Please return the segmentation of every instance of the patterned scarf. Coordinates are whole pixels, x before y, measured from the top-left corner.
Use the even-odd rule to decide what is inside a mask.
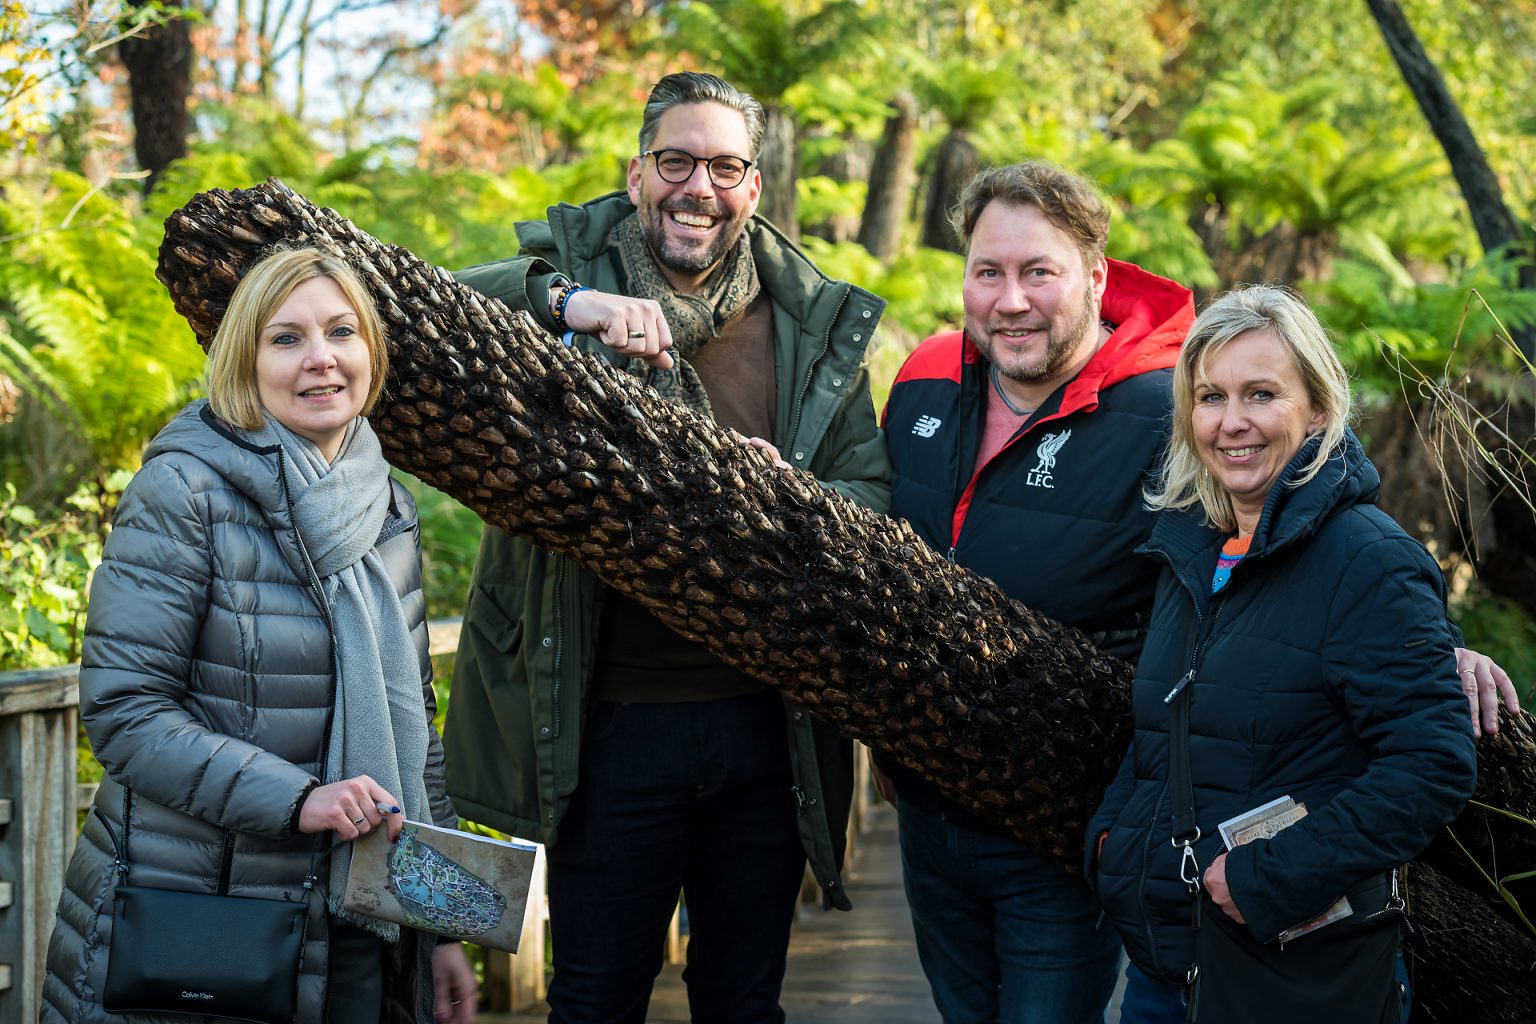
[[[660,270],[649,247],[637,212],[625,217],[612,229],[609,240],[617,251],[627,280],[623,291],[632,297],[651,299],[660,304],[672,334],[673,346],[669,351],[674,363],[672,370],[656,369],[637,357],[629,359],[624,369],[655,389],[662,397],[713,418],[706,391],[688,359],[712,338],[718,337],[722,326],[743,312],[759,294],[761,288],[745,230],[712,272],[699,292],[688,296],[675,291]]]

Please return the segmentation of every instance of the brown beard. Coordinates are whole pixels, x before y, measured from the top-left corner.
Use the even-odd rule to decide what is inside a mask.
[[[1048,327],[1048,339],[1044,362],[1040,366],[1032,368],[1008,368],[998,365],[998,371],[1010,379],[1021,383],[1032,384],[1052,379],[1079,358],[1088,338],[1097,330],[1099,319],[1099,306],[1090,280],[1084,291],[1081,315],[1060,338]],[[992,352],[987,352],[989,361],[996,363]]]
[[[684,199],[676,199],[667,203],[665,208],[656,203],[647,203],[641,207],[641,222],[646,243],[657,263],[671,270],[686,274],[701,274],[713,269],[736,242],[745,226],[745,220],[733,223],[729,220],[729,211],[711,204],[694,202]],[[665,212],[693,213],[712,216],[722,216],[724,227],[712,242],[704,247],[669,245],[663,220]]]

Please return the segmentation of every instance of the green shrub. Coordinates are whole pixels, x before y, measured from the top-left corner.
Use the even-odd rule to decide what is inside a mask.
[[[70,510],[50,521],[43,519],[29,506],[19,503],[15,486],[7,481],[0,492],[0,671],[68,664],[79,659],[90,576],[101,559],[102,537],[98,530],[102,509],[97,497],[83,490],[69,499]],[[126,481],[114,479],[114,493]]]

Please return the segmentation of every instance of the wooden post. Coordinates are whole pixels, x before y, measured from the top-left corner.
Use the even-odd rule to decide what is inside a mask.
[[[78,667],[10,673],[0,678],[0,1024],[30,1024],[38,1015],[46,951],[65,870],[76,836],[75,785],[78,688]]]
[[[548,909],[545,859],[542,851],[536,860],[530,885],[528,902],[517,955],[511,955],[495,949],[485,949],[485,983],[482,989],[481,1009],[495,1013],[514,1013],[525,1012],[543,1002],[546,994],[545,962]]]

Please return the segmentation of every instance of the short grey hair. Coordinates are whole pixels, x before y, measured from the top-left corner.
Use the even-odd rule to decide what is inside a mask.
[[[1350,380],[1326,330],[1300,294],[1283,286],[1256,284],[1237,288],[1211,301],[1193,322],[1174,369],[1172,437],[1164,458],[1160,484],[1144,495],[1153,511],[1201,505],[1210,526],[1229,531],[1236,528],[1236,519],[1229,495],[1200,460],[1193,433],[1194,392],[1209,358],[1233,340],[1256,331],[1270,331],[1289,352],[1302,379],[1312,406],[1324,413],[1321,444],[1313,458],[1293,479],[1290,486],[1299,486],[1317,476],[1343,438],[1351,416]]]
[[[671,74],[660,80],[651,90],[644,108],[638,139],[640,153],[649,150],[658,130],[660,119],[667,110],[679,106],[703,103],[717,103],[739,112],[744,120],[749,142],[749,160],[757,160],[766,127],[764,109],[759,101],[720,78],[710,74],[690,71]]]

